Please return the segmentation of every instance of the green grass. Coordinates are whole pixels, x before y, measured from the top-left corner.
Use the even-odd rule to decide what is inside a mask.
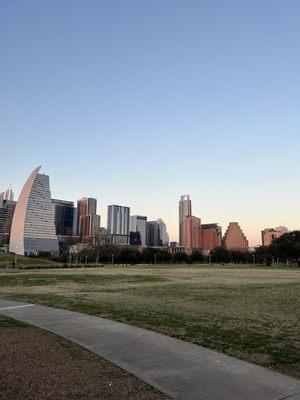
[[[153,330],[201,345],[296,376],[300,378],[300,271],[291,269],[212,268],[173,266],[173,268],[152,266],[145,268],[123,268],[111,267],[89,270],[75,269],[70,275],[69,270],[40,272],[24,272],[10,275],[0,276],[0,296],[12,299],[18,299],[73,310],[92,315],[97,315]]]
[[[163,282],[167,280],[162,277],[151,275],[127,275],[123,274],[115,275],[108,275],[76,274],[40,274],[30,274],[6,275],[0,276],[0,286],[40,286],[66,283],[91,284],[95,285],[96,284],[102,285],[114,283],[127,283],[150,282]]]
[[[20,321],[15,320],[4,316],[0,314],[0,329],[3,328],[8,328],[23,327],[27,326],[27,325]]]
[[[17,264],[20,266],[42,266],[46,267],[48,266],[52,267],[56,265],[56,263],[52,261],[44,259],[21,256],[17,255]],[[14,254],[0,252],[0,268],[11,268],[12,266],[12,262],[14,262],[15,258]]]

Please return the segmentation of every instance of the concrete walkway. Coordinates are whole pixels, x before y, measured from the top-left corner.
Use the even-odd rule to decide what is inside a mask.
[[[300,400],[300,381],[288,377],[258,366],[176,339],[146,330],[100,318],[69,311],[12,301],[0,300],[0,314],[8,316],[53,332],[82,346],[128,371],[175,399],[192,400]]]

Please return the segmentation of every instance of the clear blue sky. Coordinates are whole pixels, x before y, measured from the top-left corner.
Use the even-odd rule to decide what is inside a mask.
[[[192,195],[193,213],[205,222],[218,222],[225,228],[229,221],[238,221],[253,245],[259,242],[261,228],[285,224],[290,228],[299,228],[300,220],[300,40],[300,0],[205,0],[126,0],[105,1],[97,0],[2,0],[0,11],[0,188],[4,189],[11,181],[17,195],[29,172],[40,163],[50,175],[53,197],[74,200],[87,194],[99,199],[99,210],[105,226],[107,205],[112,203],[130,205],[133,214],[145,214],[151,219],[162,217],[167,223],[171,239],[177,239],[178,221],[178,199],[181,194]]]

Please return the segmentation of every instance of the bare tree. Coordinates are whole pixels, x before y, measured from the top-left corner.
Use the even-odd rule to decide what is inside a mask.
[[[106,229],[104,228],[99,227],[94,233],[92,240],[92,249],[94,250],[95,254],[96,264],[99,264],[99,262],[101,254],[103,247],[109,245],[110,243],[110,237]]]

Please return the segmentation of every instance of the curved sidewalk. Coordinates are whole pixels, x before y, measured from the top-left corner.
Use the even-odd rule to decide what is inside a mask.
[[[4,300],[0,300],[0,314],[34,325],[64,337],[84,347],[132,373],[174,399],[191,400],[300,400],[300,381],[252,364],[245,362],[205,348],[147,330],[97,317],[90,316],[74,312],[20,302]]]

